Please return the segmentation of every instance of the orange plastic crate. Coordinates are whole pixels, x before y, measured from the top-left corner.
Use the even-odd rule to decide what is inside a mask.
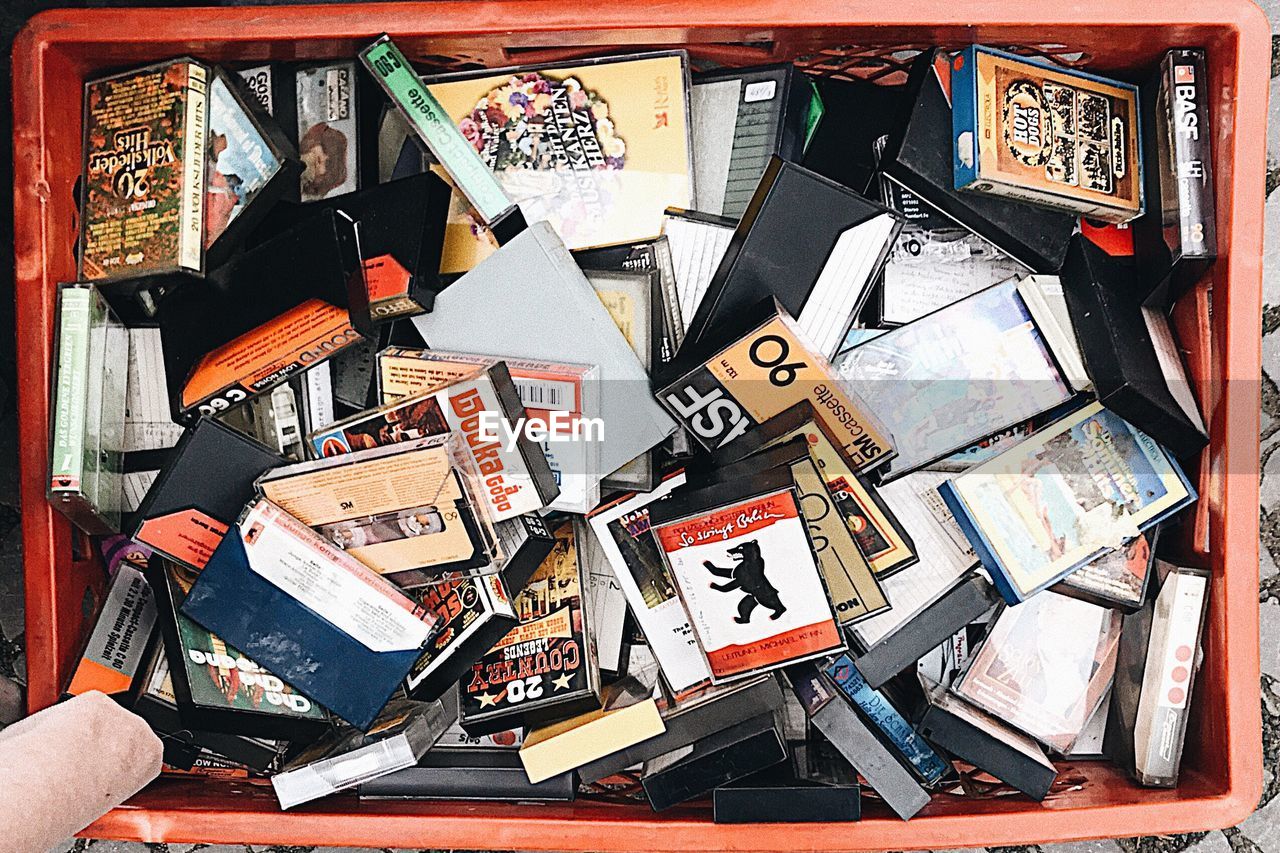
[[[630,4],[552,0],[443,2],[265,8],[54,11],[33,18],[14,47],[16,306],[29,694],[33,712],[56,701],[104,578],[85,541],[44,501],[54,286],[74,276],[75,205],[72,188],[80,169],[81,82],[88,75],[189,53],[212,61],[310,60],[350,56],[385,30],[413,57],[444,68],[479,63],[492,67],[655,46],[685,46],[696,61],[736,65],[798,59],[815,73],[872,76],[896,83],[915,49],[928,44],[1018,46],[1103,72],[1152,68],[1168,46],[1204,46],[1208,51],[1221,258],[1177,323],[1210,424],[1212,444],[1201,461],[1202,529],[1210,545],[1191,547],[1189,556],[1213,569],[1212,597],[1203,666],[1181,784],[1176,791],[1143,790],[1102,761],[1059,765],[1067,784],[1041,805],[1018,796],[978,801],[942,796],[907,824],[871,801],[857,824],[718,826],[698,803],[654,815],[643,807],[590,803],[536,806],[457,803],[365,803],[339,796],[281,815],[269,790],[195,780],[163,779],[86,830],[88,836],[175,842],[223,842],[557,850],[863,850],[1002,845],[1205,830],[1235,824],[1256,806],[1261,790],[1258,618],[1258,454],[1262,224],[1270,31],[1263,14],[1248,0],[1084,0],[1080,2],[1013,4],[1000,0],[875,0],[681,0]],[[1208,288],[1213,287],[1213,316],[1206,323]]]

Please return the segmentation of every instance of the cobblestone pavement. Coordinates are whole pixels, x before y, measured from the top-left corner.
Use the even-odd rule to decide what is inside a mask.
[[[1262,453],[1264,472],[1260,513],[1262,590],[1261,594],[1264,742],[1268,759],[1263,800],[1255,814],[1234,829],[1181,836],[1135,838],[1021,848],[999,848],[999,853],[1257,853],[1280,853],[1280,669],[1280,494],[1280,350],[1280,193],[1280,39],[1277,34],[1272,69],[1266,220],[1266,249],[1263,326]],[[13,339],[0,339],[0,674],[21,683],[24,679],[21,556],[15,462],[17,452],[13,389]],[[362,853],[352,848],[183,844],[168,845],[76,840],[55,848],[56,853],[265,853]],[[126,5],[118,0],[6,0],[0,4],[0,38],[6,46],[26,18],[41,8],[63,5]],[[11,243],[11,214],[7,204],[0,205],[0,246]],[[1273,22],[1273,31],[1280,33],[1280,0],[1259,0]],[[9,160],[9,116],[6,109],[0,141],[0,162]],[[12,328],[12,299],[0,297],[0,328]],[[9,69],[7,62],[0,64],[0,103],[8,103]],[[153,0],[133,0],[133,5],[181,5]],[[246,5],[263,5],[270,0],[238,0]],[[0,699],[0,721],[4,721],[4,703]],[[0,180],[10,180],[7,166]]]

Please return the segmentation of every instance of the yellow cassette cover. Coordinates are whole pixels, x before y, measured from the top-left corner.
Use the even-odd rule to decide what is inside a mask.
[[[689,208],[692,196],[686,55],[680,51],[584,61],[573,66],[517,68],[427,80],[429,90],[531,222],[547,219],[570,250],[650,239],[660,234],[666,207]],[[495,249],[496,243],[460,194],[455,192],[448,219],[441,272],[466,272]]]

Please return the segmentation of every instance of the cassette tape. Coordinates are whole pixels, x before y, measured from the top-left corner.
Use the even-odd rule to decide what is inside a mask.
[[[166,763],[189,771],[206,752],[259,773],[267,773],[276,769],[287,746],[286,742],[238,735],[192,730],[184,725],[180,717],[165,650],[158,643],[143,666],[144,680],[132,710],[148,723],[164,743],[164,757]]]
[[[710,793],[715,789],[786,760],[787,754],[781,730],[774,715],[761,715],[711,735],[692,744],[690,748],[676,750],[646,761],[641,772],[641,782],[646,796],[654,811],[660,811]]]
[[[269,115],[278,120],[281,129],[296,150],[297,128],[292,119],[297,113],[295,75],[293,69],[283,63],[273,62],[236,69],[235,73],[244,81],[247,94]]]
[[[955,189],[1019,199],[1108,222],[1127,222],[1143,213],[1142,142],[1139,128],[1137,86],[1061,67],[973,44],[952,59],[953,135],[955,150]]]
[[[522,802],[567,802],[576,799],[577,787],[572,771],[535,783],[530,782],[517,754],[507,751],[481,750],[456,750],[443,748],[443,743],[424,754],[417,765],[359,785],[361,800],[448,800]]]
[[[697,364],[664,385],[655,396],[705,449],[715,451],[798,402],[811,402],[858,471],[877,468],[890,460],[895,452],[891,434],[877,421],[868,405],[837,378],[827,360],[810,349],[788,312],[772,298],[746,313],[739,333],[727,336]]]
[[[675,365],[685,368],[705,358],[707,349],[722,339],[722,327],[766,298],[774,298],[793,317],[821,355],[831,358],[865,300],[903,223],[900,215],[796,164],[774,157],[769,163],[692,318]],[[809,212],[801,218],[793,214],[799,209]],[[787,276],[777,276],[778,269],[788,269]]]
[[[307,437],[312,456],[331,457],[365,449],[455,432],[464,439],[463,451],[477,479],[478,496],[492,518],[499,521],[543,509],[559,495],[549,461],[524,428],[526,414],[508,368],[501,359],[419,350],[414,354],[411,368],[419,368],[424,387],[405,397],[335,423]]]
[[[366,731],[404,679],[439,626],[438,616],[419,607],[391,583],[265,499],[259,498],[247,507],[205,564],[181,607],[183,613],[352,726]]]
[[[461,726],[470,734],[482,734],[557,719],[600,708],[600,677],[584,601],[587,578],[576,541],[586,533],[585,527],[566,520],[552,531],[556,541],[552,550],[519,593],[514,593],[519,624],[476,661],[459,681]]]
[[[930,796],[913,775],[894,756],[848,702],[841,698],[834,687],[810,662],[788,668],[786,675],[810,722],[854,768],[901,819],[908,820],[930,802]]]
[[[696,199],[695,209],[736,219],[741,219],[772,156],[798,162],[823,116],[822,103],[806,75],[790,62],[747,68],[723,69],[695,74],[691,87],[691,110],[695,133],[693,137]]]
[[[1064,212],[1026,204],[1017,200],[955,189],[952,134],[953,122],[951,64],[946,52],[938,48],[923,51],[912,63],[903,97],[911,109],[902,111],[899,120],[891,126],[877,162],[881,174],[1038,273],[1053,274],[1061,267],[1068,241],[1076,227],[1076,217]],[[858,113],[859,124],[866,120]]]
[[[429,390],[469,367],[480,368],[499,360],[504,363],[526,417],[547,424],[549,436],[539,443],[554,485],[560,493],[547,505],[547,509],[585,514],[600,503],[600,442],[572,440],[572,425],[584,419],[599,417],[601,400],[599,367],[588,365],[498,356],[490,357],[403,346],[389,346],[377,354],[377,375],[380,400],[385,406]],[[517,448],[524,447],[524,433],[517,440]]]
[[[148,657],[156,636],[157,606],[150,585],[138,569],[128,565],[120,565],[117,569],[94,620],[93,626],[73,670],[64,694],[73,696],[96,690],[117,699],[128,708],[142,689]]]
[[[89,281],[141,278],[177,271],[201,275],[205,271],[204,238],[206,174],[210,68],[190,58],[181,58],[86,82],[84,90],[84,179],[81,192],[79,279]]]
[[[789,470],[778,468],[693,490],[688,488],[649,506],[649,521],[661,555],[689,615],[690,625],[708,661],[712,683],[728,682],[827,654],[843,646],[843,638],[823,581],[820,564],[800,507],[800,496]],[[787,566],[786,572],[769,571],[771,566]]]
[[[741,438],[689,463],[685,469],[691,474],[726,466],[784,442],[803,436],[809,454],[822,475],[838,515],[843,521],[878,579],[884,579],[918,562],[911,536],[889,508],[866,476],[855,472],[848,457],[840,447],[838,440],[810,401],[802,401],[755,427]]]
[[[245,506],[254,496],[254,483],[266,470],[285,464],[283,458],[214,419],[203,418],[183,435],[135,513],[134,540],[175,561],[199,569],[203,567],[223,536]]]
[[[1204,49],[1178,48],[1166,52],[1155,75],[1142,90],[1143,135],[1146,140],[1145,190],[1148,210],[1133,226],[1135,249],[1144,262],[1140,265],[1146,294],[1145,303],[1166,314],[1178,297],[1196,284],[1211,265],[1218,254],[1209,108],[1210,90]]]
[[[159,622],[169,664],[170,684],[181,722],[192,730],[290,741],[302,745],[316,739],[330,728],[329,718],[324,709],[181,613],[180,607],[199,572],[159,556],[152,556],[146,574],[155,593]]]
[[[55,352],[51,394],[48,497],[52,505],[88,534],[107,534],[120,532],[124,507],[124,452],[126,448],[127,391],[129,383],[130,331],[122,325],[95,286],[87,284],[65,284],[58,289]]]
[[[161,302],[158,315],[173,419],[186,424],[203,415],[214,415],[251,396],[268,391],[298,372],[320,363],[362,338],[349,321],[348,296],[349,278],[362,276],[354,224],[346,215],[325,211],[241,254],[209,273],[203,283],[178,282]]]
[[[378,116],[378,91],[354,60],[340,60],[304,66],[293,71],[297,147],[304,166],[300,179],[301,202],[312,201],[355,191],[372,184],[376,175],[376,159],[372,144]]]
[[[683,50],[638,53],[518,67],[455,72],[425,79],[425,95],[437,103],[444,122],[465,132],[456,135],[483,166],[506,196],[518,201],[528,223],[547,221],[570,250],[647,240],[659,234],[662,211],[669,206],[689,207],[694,186],[689,115],[688,58]],[[468,271],[493,250],[494,240],[482,229],[473,228],[474,216],[460,203],[451,214],[442,271]],[[492,221],[461,180],[454,180],[483,223]],[[523,100],[528,106],[521,113],[506,111],[495,105]],[[444,150],[434,153],[456,179]],[[573,178],[565,181],[566,168]]]
[[[456,717],[456,701],[451,694],[445,700],[427,703],[398,699],[390,703],[367,733],[352,728],[338,729],[292,758],[280,772],[272,776],[271,783],[282,809],[286,810],[413,766],[436,742]]]
[[[394,582],[395,574],[407,571],[443,578],[495,573],[506,560],[480,496],[478,480],[463,449],[462,439],[450,433],[272,469],[259,479],[257,487],[267,499],[308,526],[338,548]]]
[[[349,277],[348,305],[354,327],[365,337],[375,338],[377,326],[426,312],[433,306],[435,293],[443,286],[438,273],[445,218],[450,194],[449,186],[433,174],[421,174],[301,204],[277,204],[254,238],[265,239],[327,209],[343,213],[357,224],[363,275]]]
[[[243,91],[244,81],[215,66],[211,71],[208,88],[208,162],[204,193],[204,239],[207,267],[212,269],[221,265],[238,249],[276,201],[296,192],[297,179],[303,168],[293,145],[271,116]]]
[[[867,560],[844,519],[836,509],[836,500],[809,452],[808,441],[802,436],[797,436],[753,455],[689,479],[690,488],[703,487],[711,483],[727,483],[772,468],[789,468],[800,497],[800,509],[817,553],[828,596],[842,625],[851,624],[889,609],[889,604]]]

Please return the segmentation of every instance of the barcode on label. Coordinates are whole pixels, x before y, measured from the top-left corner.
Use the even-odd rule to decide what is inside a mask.
[[[571,382],[540,379],[525,379],[512,377],[522,404],[528,407],[552,411],[577,412],[576,384]]]

